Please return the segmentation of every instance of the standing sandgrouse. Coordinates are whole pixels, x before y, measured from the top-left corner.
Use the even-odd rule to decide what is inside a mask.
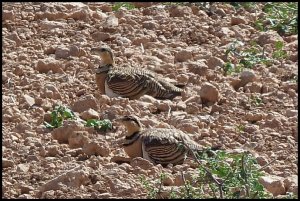
[[[102,58],[102,63],[96,71],[96,83],[101,93],[109,96],[110,97],[126,97],[130,99],[137,99],[143,95],[149,95],[154,97],[158,99],[172,99],[177,96],[180,96],[183,89],[180,88],[166,81],[162,76],[150,71],[138,68],[128,67],[116,67],[114,64],[114,57],[112,52],[110,48],[106,47],[99,48],[92,48],[92,53],[98,54]]]
[[[156,164],[160,164],[164,166],[170,163],[174,165],[182,164],[186,157],[186,156],[191,156],[190,150],[200,152],[206,152],[205,148],[193,141],[188,135],[181,131],[177,129],[154,128],[143,130],[140,122],[137,117],[130,115],[117,119],[127,128],[127,132],[125,138],[125,142],[123,145],[125,151],[130,158],[142,157]],[[187,147],[184,147],[187,146],[191,149],[189,150]]]

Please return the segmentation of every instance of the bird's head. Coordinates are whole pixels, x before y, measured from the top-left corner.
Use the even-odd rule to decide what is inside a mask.
[[[132,133],[140,131],[142,129],[142,125],[137,117],[133,115],[127,115],[117,119],[117,121],[118,121],[123,124],[126,128],[128,132],[128,134],[132,134]]]
[[[111,64],[112,66],[114,63],[114,59],[112,51],[109,47],[99,47],[95,48],[92,48],[91,50],[92,54],[95,54],[100,56],[103,63],[103,65]]]

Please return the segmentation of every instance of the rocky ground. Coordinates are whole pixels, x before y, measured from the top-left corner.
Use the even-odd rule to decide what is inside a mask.
[[[146,192],[139,180],[140,175],[144,175],[151,180],[157,179],[162,171],[167,174],[164,186],[178,186],[182,184],[180,170],[184,170],[187,175],[192,174],[195,170],[189,161],[182,165],[164,168],[159,165],[154,165],[140,158],[133,159],[130,163],[117,164],[113,161],[127,156],[120,146],[125,128],[114,121],[118,115],[135,114],[140,117],[144,127],[154,127],[177,128],[192,135],[193,139],[204,146],[222,145],[227,150],[249,147],[253,149],[261,166],[273,161],[265,170],[267,176],[261,179],[264,186],[275,195],[298,191],[298,186],[298,149],[298,85],[294,78],[298,75],[298,35],[280,36],[274,31],[260,32],[250,25],[263,14],[259,9],[240,9],[236,11],[228,4],[215,4],[215,15],[210,16],[196,6],[172,6],[136,4],[137,9],[112,11],[112,3],[4,3],[2,15],[2,152],[2,198],[146,198]],[[113,49],[117,65],[131,65],[152,70],[180,84],[186,84],[183,95],[172,100],[157,100],[145,95],[138,100],[129,100],[125,98],[112,98],[99,94],[94,79],[94,72],[101,59],[90,53],[90,48],[107,45]],[[247,48],[252,40],[265,47],[266,56],[271,56],[276,41],[283,41],[288,57],[283,60],[277,60],[270,66],[259,64],[240,73],[234,73],[226,76],[222,67],[228,59],[224,53],[234,40],[242,41]],[[45,128],[43,121],[49,121],[49,114],[55,105],[66,105],[83,119],[95,118],[112,120],[114,130],[99,133],[92,128],[84,127],[80,121],[66,121],[62,128],[52,130]]]

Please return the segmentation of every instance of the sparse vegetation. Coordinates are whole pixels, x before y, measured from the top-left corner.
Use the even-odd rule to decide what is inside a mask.
[[[284,60],[285,59],[286,59],[288,55],[287,56],[287,51],[283,49],[284,47],[284,43],[281,41],[277,41],[275,44],[275,50],[272,55],[273,58],[278,60],[282,63]]]
[[[266,13],[261,18],[256,21],[255,21],[254,25],[258,30],[262,31],[273,30],[277,31],[280,35],[288,35],[297,34],[298,32],[298,3],[296,2],[269,2],[265,4],[264,4],[262,11]]]
[[[252,68],[257,64],[263,63],[264,64],[268,66],[270,65],[272,60],[271,59],[266,57],[265,55],[264,48],[260,47],[255,41],[250,42],[250,47],[243,49],[244,43],[240,41],[236,40],[237,41],[232,42],[229,46],[225,53],[227,60],[228,60],[223,67],[226,76],[232,73],[237,73],[241,72],[244,68]]]
[[[118,3],[114,3],[113,7],[112,5],[112,10],[115,11],[117,11],[121,8],[126,8],[128,10],[134,9],[135,7],[132,3],[126,2],[116,2]]]
[[[89,119],[88,121],[87,119],[85,126],[92,127],[94,127],[95,130],[100,131],[106,131],[112,129],[112,125],[111,121],[107,119],[101,120],[93,119]]]
[[[255,95],[251,95],[250,100],[249,100],[251,105],[256,106],[260,106],[262,102],[262,99]]]
[[[169,194],[169,198],[221,198],[221,192],[224,199],[237,199],[242,198],[255,199],[272,198],[272,195],[264,190],[263,186],[258,181],[259,177],[263,176],[263,174],[259,168],[255,158],[247,151],[239,153],[227,153],[219,149],[214,157],[208,157],[207,154],[203,154],[199,159],[207,161],[206,162],[205,166],[216,179],[222,184],[222,188],[220,189],[216,182],[212,181],[211,176],[209,176],[202,166],[199,166],[197,177],[191,181],[186,180],[183,186],[180,186],[178,191],[173,190]],[[151,185],[149,181],[144,178],[141,180],[148,193],[148,198],[158,198],[158,193],[161,192],[163,177],[161,177]]]
[[[66,107],[66,106],[58,105],[60,106],[55,106],[54,110],[51,113],[51,119],[50,123],[49,123],[45,121],[44,123],[46,127],[51,129],[60,127],[63,125],[63,121],[69,119],[80,119],[80,121],[84,122],[86,127],[94,127],[95,130],[100,131],[106,131],[112,129],[112,125],[111,121],[107,119],[101,120],[93,119],[89,119],[86,121],[83,120],[76,116],[73,111]]]
[[[60,106],[55,106],[54,110],[51,113],[51,121],[50,123],[46,122],[44,122],[46,127],[49,128],[54,129],[52,128],[57,128],[62,126],[64,120],[69,119],[74,119],[75,117],[75,113],[74,115],[73,111],[68,108],[64,106],[58,105]]]

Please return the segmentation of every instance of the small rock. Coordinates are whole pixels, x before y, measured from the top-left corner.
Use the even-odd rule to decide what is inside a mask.
[[[262,89],[262,84],[260,83],[253,82],[255,83],[250,83],[245,86],[244,85],[244,90],[246,91],[248,90],[252,93],[261,93]]]
[[[80,131],[84,129],[84,125],[76,121],[69,120],[65,120],[62,127],[56,128],[51,132],[52,138],[58,141],[58,143],[68,143],[68,139],[71,135],[72,133],[76,131]]]
[[[207,82],[205,82],[202,86],[199,92],[199,94],[203,103],[207,102],[211,102],[214,103],[218,101],[219,97],[219,92],[217,88],[213,85]]]
[[[13,130],[14,132],[19,133],[24,133],[26,131],[31,130],[31,127],[28,123],[24,122],[20,122],[22,123],[18,123]]]
[[[171,108],[174,107],[174,103],[172,101],[168,100],[163,100],[156,103],[158,104],[155,105],[157,108],[158,109],[161,111],[168,111],[170,110],[171,112]]]
[[[258,44],[261,46],[263,46],[267,44],[275,44],[275,42],[280,41],[284,42],[283,41],[283,39],[276,31],[270,30],[266,32],[260,32],[260,33],[257,40],[258,40]]]
[[[293,175],[289,177],[285,179],[284,178],[284,182],[283,180],[286,190],[287,188],[287,192],[292,192],[296,195],[298,195],[298,175]]]
[[[254,72],[251,70],[244,70],[240,75],[240,77],[239,77],[241,81],[240,80],[239,86],[242,87],[246,85],[247,83],[252,82],[256,80],[256,76]]]
[[[190,15],[193,13],[191,8],[186,6],[172,6],[170,9],[170,17],[182,17]]]
[[[80,54],[80,48],[79,47],[75,45],[71,45],[69,48],[69,52],[70,56],[78,57]]]
[[[29,192],[34,190],[35,189],[31,186],[26,185],[22,185],[20,186],[21,194],[28,194]]]
[[[7,11],[9,10],[2,10],[2,20],[4,21],[9,20],[10,21],[14,21],[15,19],[15,14],[13,10]]]
[[[21,66],[16,66],[13,72],[15,75],[22,76],[24,73],[23,67],[22,69]]]
[[[75,20],[80,20],[87,21],[89,18],[89,13],[90,11],[87,6],[87,9],[78,9],[73,12],[69,14],[69,18],[73,18]]]
[[[179,62],[183,62],[188,60],[192,58],[193,56],[191,51],[183,50],[180,51],[175,54],[175,61]]]
[[[50,57],[50,58],[39,60],[38,61],[36,66],[36,70],[40,72],[41,73],[46,73],[51,70],[52,70],[53,73],[63,73],[62,67],[59,61],[55,60],[55,59]]]
[[[91,108],[91,109],[98,110],[99,110],[99,105],[98,107],[97,101],[93,95],[86,95],[88,96],[81,97],[80,100],[77,101],[73,104],[72,109],[73,111],[78,112],[80,113],[85,111]]]
[[[146,21],[142,23],[143,28],[151,30],[156,30],[159,26],[156,22],[152,21]]]
[[[106,12],[112,12],[112,6],[107,4],[102,4],[99,8],[101,11]]]
[[[137,8],[145,7],[149,7],[155,4],[154,2],[132,2],[133,5]]]
[[[75,131],[69,136],[68,141],[70,148],[79,148],[83,147],[85,143],[87,143],[89,139],[88,136],[88,132],[86,131]]]
[[[22,194],[16,199],[35,199],[32,195],[28,194]]]
[[[245,120],[252,122],[254,122],[259,121],[263,119],[263,114],[259,113],[253,113],[255,114],[249,113],[245,115]]]
[[[99,116],[98,112],[90,108],[90,109],[87,110],[81,113],[80,112],[80,117],[85,120],[92,119],[98,119],[99,117]]]
[[[163,183],[163,185],[168,186],[173,186],[174,184],[174,179],[172,175],[168,173],[166,173],[165,176],[164,180],[162,181]]]
[[[40,28],[43,30],[51,30],[57,28],[62,29],[67,27],[68,25],[67,23],[54,21],[43,20],[45,21],[41,21],[40,24]]]
[[[113,196],[112,195],[111,193],[100,193],[102,194],[99,194],[98,193],[97,198],[102,199],[107,199]]]
[[[298,110],[287,109],[286,112],[286,116],[289,117],[293,117],[298,115]]]
[[[147,170],[154,166],[153,163],[152,163],[149,161],[145,159],[140,157],[135,157],[137,158],[132,159],[130,163],[131,166],[133,167],[137,167],[137,166],[145,170]]]
[[[213,56],[209,58],[207,62],[207,64],[208,68],[213,69],[215,69],[217,67],[223,67],[223,66],[225,62],[221,59],[217,57],[213,57]]]
[[[216,36],[220,38],[225,37],[223,38],[227,37],[231,37],[235,36],[235,32],[231,30],[227,27],[224,27],[220,28],[220,30],[216,32]]]
[[[46,151],[46,156],[50,157],[54,157],[63,153],[59,150],[59,146],[57,145],[49,145],[51,146],[47,146],[46,149],[47,153]]]
[[[226,15],[225,11],[221,8],[217,8],[215,11],[216,14],[222,17],[225,17]]]
[[[23,97],[27,106],[30,107],[35,104],[35,99],[30,96],[25,94],[24,96],[23,94]]]
[[[267,157],[259,156],[257,157],[256,158],[256,159],[259,165],[262,166],[266,165],[268,162],[269,161],[265,158]]]
[[[68,48],[60,46],[56,48],[55,54],[55,58],[58,59],[63,58],[61,59],[66,59],[70,56],[70,52]]]
[[[23,172],[24,173],[28,172],[30,166],[28,165],[30,164],[18,164],[17,167],[17,171],[19,172]]]
[[[94,155],[98,156],[99,155],[103,157],[105,157],[109,155],[110,151],[109,144],[105,141],[96,141],[98,142],[93,142],[85,143],[83,147],[83,152],[89,156]]]
[[[243,18],[245,17],[238,16],[240,17],[235,16],[232,16],[231,21],[231,25],[245,24],[248,22]]]
[[[86,168],[81,167],[83,166],[79,166],[75,168],[60,175],[49,181],[48,181],[41,186],[40,186],[38,194],[42,194],[42,193],[47,191],[48,192],[51,190],[57,190],[61,189],[66,186],[79,188],[82,185],[86,185],[90,180],[88,177]]]
[[[12,167],[14,164],[15,163],[11,160],[5,159],[7,158],[2,158],[2,166],[3,168]]]
[[[22,43],[22,41],[17,33],[18,32],[14,32],[8,36],[6,37],[9,39],[15,42],[16,44],[16,46],[20,46]]]
[[[259,178],[259,182],[271,193],[275,196],[285,194],[286,191],[285,188],[283,180],[283,178],[278,176],[272,175],[268,175],[270,176],[263,176]]]
[[[104,23],[103,27],[109,27],[107,28],[111,27],[115,27],[118,26],[119,22],[118,23],[118,18],[116,18],[116,17],[112,15],[113,16],[109,16]]]
[[[84,3],[76,2],[63,2],[65,3],[61,3],[64,7],[70,10],[75,9],[87,9],[88,7],[89,6]]]
[[[104,41],[110,38],[110,34],[109,33],[101,32],[96,32],[91,35],[94,41],[98,42],[100,41]]]
[[[199,61],[195,62],[189,62],[187,65],[188,70],[193,73],[197,74],[201,76],[205,76],[207,74],[208,70],[208,66],[202,61]]]

